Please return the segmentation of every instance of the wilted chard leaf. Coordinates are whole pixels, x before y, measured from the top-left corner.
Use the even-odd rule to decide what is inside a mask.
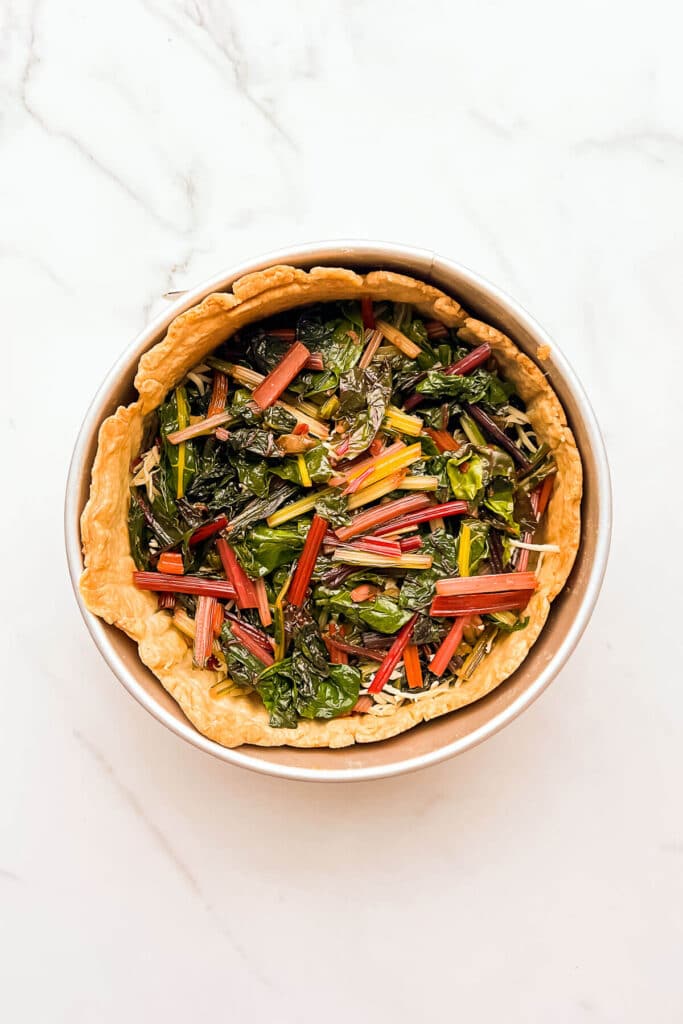
[[[344,458],[351,458],[367,449],[374,438],[381,425],[391,397],[391,371],[387,363],[375,363],[365,369],[355,368],[342,375],[339,385],[339,407],[336,418],[348,425],[343,439],[348,442]]]
[[[187,441],[177,445],[170,444],[166,439],[168,434],[172,433],[189,425],[189,409],[185,387],[179,386],[173,391],[168,399],[158,409],[160,430],[163,442],[164,455],[171,470],[175,497],[183,497],[196,471],[196,449],[194,441]]]
[[[332,613],[342,614],[352,622],[358,624],[364,624],[381,633],[392,634],[398,631],[409,619],[411,615],[410,611],[400,608],[398,604],[383,594],[377,596],[370,600],[357,604],[351,599],[349,590],[341,590],[327,597],[324,602]]]
[[[249,576],[253,578],[264,576],[281,566],[291,563],[303,548],[308,524],[304,519],[297,522],[274,528],[268,527],[265,523],[257,525],[247,532],[243,540],[230,540],[241,564]]]
[[[436,369],[428,371],[426,378],[417,385],[416,389],[418,393],[437,398],[455,398],[458,402],[477,403],[482,401],[496,409],[507,403],[512,388],[495,375],[479,367],[469,375],[446,374]]]
[[[315,502],[315,509],[317,513],[328,521],[333,529],[350,524],[350,517],[347,510],[348,504],[348,500],[339,489],[330,489],[329,493],[322,493]]]

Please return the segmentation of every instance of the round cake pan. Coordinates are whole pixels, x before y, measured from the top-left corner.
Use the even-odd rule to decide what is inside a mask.
[[[609,472],[604,445],[596,419],[579,381],[555,342],[514,300],[476,274],[453,261],[424,250],[389,243],[344,241],[316,243],[280,250],[240,264],[186,292],[136,338],[111,369],[88,409],[76,442],[68,477],[65,506],[65,534],[69,569],[79,607],[89,631],[111,670],[135,699],[179,737],[227,763],[287,779],[317,781],[356,781],[397,775],[443,761],[478,744],[513,720],[540,695],[566,662],[585,629],[597,599],[607,563],[611,530],[611,497]],[[133,379],[140,356],[164,337],[171,320],[213,292],[229,290],[234,281],[246,274],[282,263],[305,268],[325,265],[404,272],[431,283],[455,297],[468,311],[507,333],[533,361],[540,346],[550,346],[550,357],[541,364],[563,405],[583,459],[582,539],[572,574],[553,606],[545,628],[518,671],[482,700],[412,729],[392,739],[335,750],[245,746],[229,750],[200,734],[138,657],[135,644],[121,632],[90,613],[81,600],[77,585],[83,567],[79,519],[87,498],[100,423],[120,405],[134,400]]]

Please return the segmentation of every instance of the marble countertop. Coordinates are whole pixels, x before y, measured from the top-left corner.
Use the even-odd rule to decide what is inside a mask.
[[[9,462],[2,505],[6,584],[0,597],[5,651],[0,759],[0,991],[8,1022],[233,1019],[342,1022],[358,1015],[390,1020],[673,1022],[683,1019],[680,958],[683,941],[683,700],[679,573],[667,557],[680,535],[680,471],[664,443],[680,434],[680,186],[683,167],[680,38],[663,0],[643,6],[583,2],[551,12],[540,0],[477,4],[382,2],[219,3],[200,0],[123,0],[116,4],[7,0],[0,8],[0,155],[2,347],[10,372],[2,410]],[[108,367],[173,289],[184,289],[242,258],[295,242],[334,237],[387,238],[433,249],[471,266],[513,294],[549,329],[582,377],[604,429],[613,471],[616,517],[611,563],[595,617],[570,664],[536,705],[502,733],[457,760],[405,778],[354,786],[283,783],[224,766],[178,741],[131,701],[100,659],[78,614],[66,573],[60,518],[68,460],[83,411]]]

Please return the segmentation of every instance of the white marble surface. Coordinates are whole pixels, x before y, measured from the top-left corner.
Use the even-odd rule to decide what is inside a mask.
[[[681,177],[683,166],[681,31],[669,3],[540,3],[276,2],[5,0],[0,6],[0,153],[2,352],[10,373],[2,404],[4,449],[2,625],[6,652],[0,749],[0,1002],[7,1022],[238,1019],[290,1022],[376,1020],[676,1022],[683,1019],[680,967],[683,944],[682,715],[680,588]],[[69,454],[83,411],[106,369],[172,288],[183,288],[245,256],[296,241],[352,236],[387,238],[433,248],[472,266],[512,292],[549,328],[583,377],[605,430],[614,473],[616,520],[611,567],[594,620],[572,661],[537,705],[501,734],[459,760],[401,780],[328,788],[279,782],[228,768],[182,744],[129,699],[99,658],[79,618],[66,576],[60,509]]]

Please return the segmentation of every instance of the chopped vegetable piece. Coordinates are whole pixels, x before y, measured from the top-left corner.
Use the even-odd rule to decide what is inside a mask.
[[[212,629],[214,636],[218,636],[222,628],[225,616],[224,611],[224,606],[216,601],[212,623]]]
[[[313,518],[307,535],[305,544],[300,556],[288,594],[289,603],[298,607],[303,604],[315,564],[321,548],[323,539],[328,529],[328,522],[316,513]]]
[[[373,699],[366,695],[361,695],[352,709],[352,714],[360,714],[367,713],[373,705]]]
[[[176,603],[176,595],[172,593],[159,593],[157,601],[159,610],[171,610],[175,609]]]
[[[400,490],[418,491],[422,492],[437,491],[439,484],[439,478],[436,476],[407,474],[404,478],[400,485]]]
[[[460,577],[437,580],[435,585],[437,596],[455,596],[488,593],[497,593],[516,590],[535,590],[538,582],[534,572],[514,573],[493,574],[480,576]]]
[[[461,577],[465,578],[470,576],[471,529],[465,522],[460,529],[458,551],[458,571]],[[444,592],[437,589],[437,593],[442,593]]]
[[[177,607],[174,612],[172,620],[174,626],[184,635],[193,641],[196,633],[196,621],[187,614],[183,608]],[[212,646],[212,653],[214,657],[223,658],[223,653],[218,642],[214,640]],[[207,668],[211,662],[207,661]]]
[[[247,633],[269,653],[272,653],[275,647],[274,640],[257,627],[252,625],[231,612],[225,611],[225,618],[239,625],[242,631]]]
[[[497,425],[485,411],[475,404],[471,405],[464,403],[464,406],[468,414],[479,423],[490,436],[514,458],[523,470],[529,469],[530,465],[529,461],[519,448]]]
[[[347,652],[338,645],[333,643],[328,637],[324,641],[327,648],[330,660],[330,664],[337,665],[341,664],[348,665],[348,661],[349,661]]]
[[[409,643],[405,649],[403,659],[408,686],[412,689],[421,689],[423,685],[423,679],[418,647]]]
[[[375,327],[375,319],[372,298],[368,296],[361,298],[361,314],[364,328],[367,330],[373,330]]]
[[[349,495],[358,491],[362,486],[373,474],[373,467],[371,466],[349,483],[342,493],[345,495]]]
[[[380,499],[395,490],[400,489],[402,481],[405,477],[405,470],[395,473],[369,486],[365,486],[356,493],[351,495],[348,499],[348,510],[352,511],[364,505],[369,504]]]
[[[295,435],[305,435],[309,433],[309,428],[306,423],[300,422],[302,423],[298,423],[292,432]]]
[[[401,551],[405,553],[418,550],[422,547],[422,539],[417,535],[400,540],[399,544]]]
[[[461,427],[466,436],[471,443],[480,446],[486,445],[486,439],[483,434],[479,429],[475,421],[464,412],[459,419]]]
[[[408,357],[414,359],[420,355],[422,350],[402,332],[392,325],[383,320],[376,320],[376,327],[388,341]]]
[[[465,375],[471,372],[488,360],[491,354],[491,348],[488,343],[484,343],[473,350],[458,361],[445,367],[441,372],[446,375]],[[416,393],[409,397],[404,404],[405,411],[409,411],[416,407],[424,401],[427,396],[416,392]],[[425,379],[422,375],[420,379]]]
[[[178,423],[179,429],[177,433],[182,434],[183,430],[189,426],[189,408],[186,397],[185,389],[179,386],[175,391]],[[183,498],[185,491],[185,480],[186,458],[187,451],[185,443],[181,441],[178,448],[176,472],[177,474],[177,480],[176,499]],[[175,443],[170,441],[171,435],[167,435],[165,439],[171,443]]]
[[[301,455],[315,447],[319,442],[311,436],[309,436],[309,429],[306,424],[301,424],[306,428],[304,433],[281,434],[276,440],[275,444],[281,453]]]
[[[267,330],[267,334],[271,337],[287,342],[294,342],[296,337],[296,332],[295,328],[286,328],[272,328]]]
[[[301,452],[297,457],[297,464],[301,481],[303,487],[310,488],[312,485],[312,481],[309,474],[304,456]]]
[[[416,612],[401,629],[387,652],[385,658],[368,688],[368,692],[373,693],[381,692],[403,655],[404,651],[410,640],[417,618]]]
[[[436,320],[427,320],[424,325],[427,332],[427,335],[430,340],[434,339],[447,338],[449,335],[448,330],[444,324]]]
[[[361,602],[372,599],[379,593],[379,588],[369,584],[361,584],[350,591],[350,599],[355,602]]]
[[[367,470],[376,468],[379,458],[387,458],[407,449],[403,441],[396,441],[395,443],[387,447],[377,454],[366,457],[349,464],[348,469],[343,469],[329,481],[332,486],[341,486],[342,484],[349,483],[364,475]]]
[[[246,630],[242,624],[231,621],[230,630],[237,641],[266,666],[271,666],[274,662],[273,655]]]
[[[335,395],[333,395],[320,407],[319,414],[323,420],[330,419],[336,412],[339,406],[339,398]]]
[[[167,435],[166,439],[170,444],[179,445],[186,441],[196,437],[211,433],[218,427],[232,421],[234,417],[230,412],[224,411],[215,414],[177,431]]]
[[[175,575],[184,575],[184,567],[182,554],[175,552],[163,552],[160,556],[157,565],[158,571],[162,573],[169,573]]]
[[[294,406],[284,401],[276,403],[294,417],[298,422],[307,425],[311,434],[319,439],[324,440],[329,437],[329,431],[325,424],[308,413],[304,411],[303,405]]]
[[[211,655],[214,641],[213,620],[217,602],[214,596],[202,595],[198,597],[195,619],[194,662],[199,668],[204,668],[208,659]]]
[[[372,508],[355,516],[349,526],[339,528],[335,531],[338,538],[342,541],[346,541],[406,513],[415,513],[429,505],[430,499],[425,495],[418,494],[407,496]],[[380,532],[392,532],[386,529]]]
[[[280,399],[276,404],[292,415],[300,423],[306,423],[311,433],[320,439],[326,439],[329,435],[329,431],[325,424],[316,418],[319,410],[309,402],[298,401],[296,406]],[[265,376],[251,369],[210,357],[206,360],[210,365],[223,370],[244,386],[250,389],[258,388],[266,380]]]
[[[365,647],[336,640],[336,638],[326,638],[326,644],[330,647],[336,648],[346,653],[370,660],[382,662],[384,658],[384,654],[382,651],[370,649]]]
[[[195,576],[179,576],[158,572],[137,571],[132,574],[134,583],[139,589],[163,592],[212,596],[224,599],[235,599],[236,592],[233,586],[229,581]]]
[[[484,631],[484,632],[477,641],[474,647],[463,665],[458,671],[458,677],[464,680],[469,678],[475,669],[489,650],[498,632],[497,628],[493,624]]]
[[[444,674],[462,641],[464,628],[469,620],[467,616],[458,616],[454,621],[448,633],[429,663],[429,668],[430,672],[439,677]]]
[[[490,594],[477,594],[460,596],[438,597],[434,598],[430,607],[430,616],[445,616],[469,614],[484,614],[488,612],[524,608],[533,595],[533,589]]]
[[[499,534],[496,530],[490,530],[488,537],[489,547],[489,560],[495,574],[500,574],[504,572],[503,558],[504,559],[502,544]]]
[[[456,451],[461,446],[447,430],[436,430],[429,428],[425,428],[425,432],[434,442],[440,453]]]
[[[254,608],[258,605],[256,593],[254,584],[241,566],[233,549],[226,539],[220,538],[215,544],[227,578],[233,586],[236,593],[237,606],[241,609]]]
[[[255,580],[253,585],[256,594],[257,606],[261,623],[265,627],[271,625],[272,621],[272,615],[270,610],[265,582],[262,578]]]
[[[226,516],[222,515],[217,517],[214,521],[205,524],[200,527],[193,533],[189,539],[189,544],[193,547],[216,533],[227,527],[228,521]]]
[[[446,367],[443,372],[448,375],[465,375],[477,368],[487,361],[491,354],[491,346],[487,343],[482,343],[458,361]]]
[[[360,369],[367,369],[371,363],[376,353],[382,342],[383,338],[381,331],[374,329],[368,338],[366,346],[358,364]]]
[[[468,514],[468,502],[458,500],[454,500],[442,504],[436,505],[413,512],[378,528],[375,534],[382,536],[393,533],[409,526],[413,526],[437,518]]]
[[[262,409],[266,409],[275,403],[303,368],[311,354],[307,348],[299,342],[295,342],[275,368],[254,391],[252,397],[254,402]]]
[[[559,553],[561,549],[558,545],[551,543],[546,544],[542,543],[535,543],[520,541],[513,539],[509,539],[508,543],[510,547],[531,551],[554,553]]]
[[[421,555],[410,552],[406,553],[401,553],[398,557],[364,551],[354,547],[342,545],[334,551],[332,557],[333,561],[348,565],[357,565],[366,567],[387,568],[422,569],[429,569],[432,565],[432,555]]]
[[[312,511],[317,501],[324,497],[333,493],[330,488],[325,488],[288,505],[282,507],[266,519],[268,526],[272,528]]]
[[[409,436],[419,436],[423,433],[424,423],[419,417],[409,415],[394,406],[388,406],[385,415],[384,422],[385,426],[396,431]]]
[[[214,370],[212,390],[209,405],[207,409],[207,419],[224,411],[226,407],[228,395],[228,378],[226,374],[218,370]]]
[[[535,503],[535,510],[537,521],[541,519],[545,512],[553,491],[554,483],[554,473],[544,479],[538,491],[538,497]]]
[[[274,609],[274,630],[276,638],[275,649],[275,660],[280,661],[285,657],[287,646],[287,637],[284,619],[284,601],[293,577],[293,571],[290,571],[282,587],[276,598]]]
[[[306,361],[304,365],[304,369],[316,371],[322,371],[324,368],[324,361],[321,353],[311,353]]]
[[[400,557],[401,553],[401,548],[398,542],[386,538],[374,537],[370,536],[361,538],[352,542],[351,546],[357,549],[379,554],[384,554],[391,557]]]

